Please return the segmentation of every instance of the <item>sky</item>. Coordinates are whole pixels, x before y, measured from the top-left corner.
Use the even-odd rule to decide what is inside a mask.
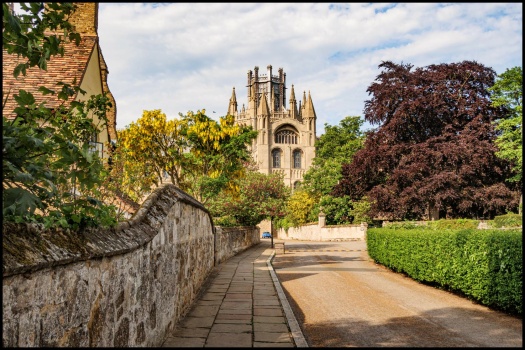
[[[302,99],[303,92],[310,93],[316,111],[318,136],[324,133],[324,125],[336,126],[346,116],[363,116],[365,101],[371,98],[366,91],[380,73],[379,66],[383,60],[423,67],[434,64],[475,61],[493,69],[498,75],[511,67],[522,66],[523,38],[523,3],[421,3],[99,3],[98,33],[102,52],[109,70],[108,85],[117,103],[117,128],[121,129],[140,118],[144,110],[160,109],[170,119],[179,118],[179,114],[205,109],[206,115],[217,120],[226,114],[234,86],[239,109],[247,104],[247,73],[258,65],[260,74],[266,74],[268,65],[273,66],[273,74],[277,75],[280,67],[286,73],[287,103],[292,83],[297,99]],[[376,127],[365,122],[362,130]]]

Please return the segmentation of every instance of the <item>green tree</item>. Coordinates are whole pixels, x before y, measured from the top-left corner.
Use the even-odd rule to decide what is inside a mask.
[[[315,144],[316,150],[316,154],[311,167],[304,175],[303,187],[319,200],[322,195],[329,195],[332,189],[338,182],[341,178],[341,168],[343,163],[350,163],[355,153],[362,148],[365,136],[361,129],[363,122],[359,116],[347,116],[340,121],[339,125],[333,126],[325,124],[325,133],[319,137]]]
[[[325,132],[316,142],[316,156],[313,160],[311,168],[305,173],[302,187],[314,204],[310,206],[305,205],[311,201],[305,201],[301,207],[296,203],[289,203],[286,220],[296,226],[305,223],[307,218],[315,221],[322,205],[328,224],[344,224],[351,223],[354,216],[348,212],[353,209],[352,201],[333,198],[331,194],[333,187],[337,185],[341,178],[342,164],[351,163],[354,155],[363,145],[366,136],[361,130],[363,120],[358,116],[347,116],[340,121],[338,126],[332,126],[325,124]],[[299,208],[309,211],[302,214],[298,212]],[[296,197],[292,195],[291,200],[295,201]],[[303,192],[297,195],[303,197]]]
[[[494,85],[488,90],[492,92],[491,98],[493,107],[505,106],[508,111],[508,116],[495,121],[496,127],[500,134],[495,141],[499,149],[496,154],[501,158],[506,159],[512,163],[515,175],[508,180],[520,182],[522,178],[522,140],[523,136],[522,125],[522,102],[523,76],[522,67],[513,67],[498,76]]]
[[[328,195],[322,196],[319,205],[320,205],[320,209],[326,216],[326,224],[330,225],[351,224],[354,218],[350,215],[350,212],[353,208],[353,204],[351,199],[349,196],[335,197]]]
[[[283,175],[279,173],[263,174],[253,170],[247,170],[244,176],[236,180],[239,188],[239,194],[223,191],[220,195],[213,199],[208,204],[208,208],[214,217],[230,217],[235,219],[235,223],[242,226],[253,226],[258,224],[263,220],[284,217],[285,213],[285,206],[290,193],[289,187],[284,184]]]
[[[245,172],[245,165],[252,159],[248,147],[257,134],[251,127],[241,126],[235,123],[233,116],[229,115],[221,117],[218,122],[205,115],[205,110],[195,112],[190,111],[185,116],[179,114],[184,124],[183,135],[187,138],[189,152],[185,153],[186,159],[184,172],[187,185],[184,189],[193,196],[204,204],[211,198],[215,197],[223,190],[235,193],[239,190],[236,180],[242,178]]]
[[[18,105],[14,111],[6,111],[2,107],[3,117],[3,215],[5,220],[19,222],[44,222],[47,226],[58,225],[65,227],[79,228],[92,225],[115,225],[114,207],[106,205],[100,201],[98,187],[105,177],[105,169],[97,154],[91,151],[89,143],[91,135],[99,132],[100,125],[93,125],[92,115],[96,115],[102,122],[107,122],[106,112],[110,105],[107,97],[99,95],[82,102],[71,100],[78,93],[86,93],[78,87],[57,82],[58,92],[40,86],[41,93],[55,95],[64,101],[60,107],[53,109],[46,107],[45,102],[36,103],[34,96],[26,91],[5,92],[3,100],[14,98]],[[21,63],[14,69],[13,76],[25,75],[28,68],[35,66],[45,70],[50,57],[64,53],[63,43],[68,40],[79,40],[79,34],[71,31],[67,18],[76,9],[72,3],[46,3],[46,12],[43,3],[20,3],[21,8],[27,13],[22,15],[13,14],[4,2],[3,7],[3,49],[21,58]],[[61,30],[64,35],[44,34],[46,29]],[[13,112],[15,117],[8,117]]]

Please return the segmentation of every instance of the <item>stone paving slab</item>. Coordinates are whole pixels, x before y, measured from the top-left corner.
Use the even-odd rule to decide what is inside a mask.
[[[252,315],[252,310],[250,309],[220,309],[218,315],[223,315],[228,314],[233,315],[231,314],[242,315]]]
[[[206,338],[211,330],[208,328],[203,328],[195,327],[193,328],[182,328],[176,329],[173,333],[173,337],[188,338]]]
[[[213,325],[211,329],[211,333],[220,333],[218,332],[225,333],[251,333],[252,331],[252,325],[250,324],[217,324],[217,323]]]
[[[281,308],[267,308],[255,307],[253,311],[254,316],[279,316],[283,314]]]
[[[222,305],[199,305],[192,309],[190,315],[194,317],[198,317],[215,316],[221,306]]]
[[[254,341],[263,342],[285,343],[292,343],[292,340],[290,336],[289,332],[282,333],[264,332],[255,332],[254,335]]]
[[[281,348],[286,347],[291,347],[291,348],[295,347],[294,344],[290,343],[277,343],[259,342],[254,342],[253,345],[253,347],[263,347],[267,348],[268,347],[277,347]]]
[[[211,328],[214,322],[215,318],[215,317],[212,316],[208,317],[191,317],[191,316],[185,318],[182,323],[183,327],[186,328],[196,327]]]
[[[210,333],[205,343],[205,347],[252,347],[252,335],[249,333],[239,333],[241,334],[233,333]]]
[[[285,323],[262,323],[256,322],[253,324],[253,328],[255,332],[269,332],[282,333],[290,331]]]
[[[173,337],[169,337],[165,342],[162,347],[204,347],[205,341],[206,343],[206,338],[185,338]]]
[[[272,299],[255,299],[253,304],[255,305],[253,306],[280,306],[280,303],[278,299],[276,298]]]
[[[278,317],[272,316],[254,316],[253,318],[253,322],[256,323],[286,323],[286,319],[282,316],[276,316]]]

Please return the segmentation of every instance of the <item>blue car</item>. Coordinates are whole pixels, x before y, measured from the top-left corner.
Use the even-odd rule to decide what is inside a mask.
[[[272,237],[270,232],[263,232],[262,237],[263,238],[270,238]]]

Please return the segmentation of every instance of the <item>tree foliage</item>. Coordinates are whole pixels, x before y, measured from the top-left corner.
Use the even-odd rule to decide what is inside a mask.
[[[166,115],[159,110],[143,111],[142,117],[119,132],[119,142],[115,156],[115,161],[119,161],[122,168],[121,176],[122,191],[136,201],[140,201],[143,197],[162,182],[170,182],[188,193],[204,204],[224,189],[236,192],[235,180],[243,175],[245,165],[251,158],[248,147],[257,133],[250,128],[236,125],[232,116],[221,117],[218,122],[205,115],[205,111],[189,112],[185,115],[179,114],[180,118],[167,119]]]
[[[307,191],[303,189],[296,189],[293,193],[289,198],[286,204],[286,216],[291,224],[296,227],[300,225],[305,224],[309,222],[313,222],[317,221],[318,211],[315,211],[316,206],[317,202],[315,197],[314,197]]]
[[[194,113],[190,111],[184,116],[180,115],[184,125],[183,133],[187,140],[189,148],[189,152],[185,154],[186,161],[184,170],[186,174],[187,186],[183,188],[204,204],[211,198],[215,197],[223,190],[237,192],[238,188],[235,181],[244,175],[245,167],[251,159],[251,154],[248,147],[257,134],[251,127],[247,127],[236,124],[233,116],[229,115],[221,117],[218,122],[205,115],[205,110]]]
[[[290,193],[290,188],[284,184],[283,175],[279,173],[274,173],[267,175],[254,170],[248,170],[243,177],[236,179],[239,189],[238,194],[224,191],[208,203],[208,207],[213,216],[220,217],[232,217],[238,225],[249,226],[253,226],[258,224],[265,219],[282,218],[285,214],[285,205]]]
[[[294,193],[291,197],[287,212],[287,221],[296,226],[307,222],[316,220],[322,205],[328,224],[344,224],[351,223],[353,218],[348,211],[353,209],[352,202],[334,198],[331,194],[332,189],[341,179],[342,164],[351,162],[355,153],[362,148],[365,136],[361,129],[363,121],[359,116],[347,116],[340,121],[339,125],[332,126],[325,123],[325,132],[316,142],[316,155],[310,168],[305,174],[302,188],[307,194],[302,192]],[[301,214],[299,210],[307,210]],[[304,203],[299,202],[304,199]]]
[[[347,116],[340,121],[339,125],[333,126],[325,123],[325,133],[319,137],[315,144],[316,150],[316,155],[313,160],[312,165],[304,175],[303,187],[318,199],[324,195],[329,195],[333,187],[337,184],[341,177],[341,167],[343,163],[350,163],[355,152],[362,147],[364,140],[364,135],[361,129],[363,122],[361,118],[357,116]]]
[[[352,201],[350,196],[322,196],[320,203],[320,211],[324,213],[326,217],[326,224],[330,225],[351,224],[353,220],[349,212],[353,209]]]
[[[179,187],[184,187],[182,169],[184,162],[184,152],[187,147],[187,143],[182,133],[183,123],[177,119],[168,120],[165,114],[160,110],[145,111],[140,118],[123,129],[118,131],[118,142],[115,160],[123,161],[123,171],[121,180],[123,188],[129,196],[138,201],[154,187],[159,185],[165,179]]]
[[[24,13],[18,15],[13,13],[9,10],[8,3],[3,3],[3,47],[9,54],[13,54],[24,59],[15,69],[13,73],[16,78],[21,73],[25,75],[28,68],[36,66],[43,70],[47,70],[47,63],[52,56],[59,55],[64,56],[64,48],[63,43],[66,41],[74,41],[78,45],[80,38],[79,33],[76,33],[68,21],[69,16],[77,9],[75,3],[53,3],[34,2],[30,3],[19,3]],[[45,31],[62,32],[62,35],[46,35]]]
[[[515,174],[509,179],[510,181],[521,182],[522,176],[522,139],[523,135],[522,126],[522,105],[523,73],[521,67],[514,67],[507,70],[498,77],[495,84],[489,89],[492,93],[492,104],[494,107],[505,106],[509,113],[500,119],[495,121],[497,129],[500,133],[495,142],[499,149],[496,155],[511,162]]]
[[[43,86],[39,91],[57,96],[64,102],[56,109],[47,108],[45,102],[37,104],[33,95],[25,90],[4,94],[3,99],[15,98],[17,105],[14,118],[6,118],[13,111],[5,111],[2,107],[3,117],[3,218],[9,221],[22,222],[43,222],[49,226],[56,225],[75,228],[93,225],[112,225],[116,222],[113,207],[100,202],[98,187],[104,179],[105,172],[101,159],[90,148],[89,142],[92,135],[99,132],[107,121],[106,112],[110,105],[108,98],[101,95],[93,96],[85,102],[74,101],[73,97],[78,93],[85,93],[79,87],[57,82],[60,89],[55,91]],[[43,3],[21,3],[21,7],[30,14],[20,16],[12,13],[4,2],[3,7],[3,47],[7,52],[20,56],[22,62],[15,68],[14,75],[26,74],[27,68],[35,66],[46,69],[46,63],[52,55],[63,54],[63,40],[79,39],[78,34],[68,31],[71,27],[66,18],[76,9],[72,3],[49,3],[45,12]],[[63,37],[54,34],[44,35],[45,28],[63,28]],[[97,115],[104,125],[94,125],[91,115]]]
[[[341,182],[334,187],[333,195],[348,196],[355,201],[367,196],[371,206],[370,215],[395,219],[417,219],[426,217],[430,209],[437,208],[441,214],[450,217],[491,217],[517,207],[517,189],[504,182],[510,171],[509,163],[496,156],[494,121],[506,115],[506,108],[492,106],[488,88],[494,85],[495,71],[476,62],[466,61],[459,63],[433,65],[413,70],[411,64],[396,64],[387,60],[378,66],[383,69],[367,90],[372,98],[365,102],[365,120],[373,124],[380,124],[377,129],[368,133],[363,149],[356,153],[352,163],[343,165]]]

